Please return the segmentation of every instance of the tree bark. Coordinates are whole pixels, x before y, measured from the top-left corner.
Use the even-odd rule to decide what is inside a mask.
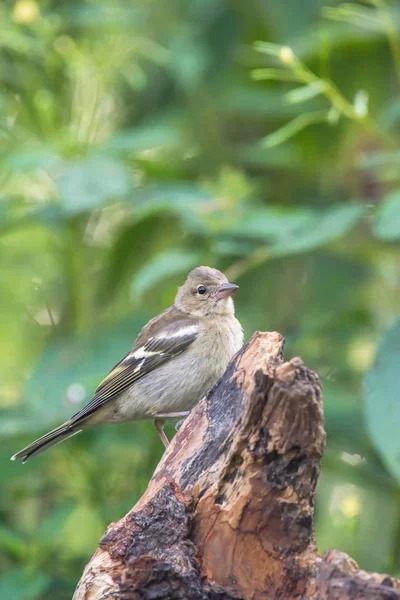
[[[192,410],[166,451],[143,496],[133,509],[117,523],[110,525],[96,552],[87,565],[74,595],[74,600],[156,600],[311,599],[400,599],[400,582],[384,575],[370,574],[360,570],[355,562],[343,553],[332,551],[320,558],[315,544],[313,528],[314,497],[325,441],[321,388],[318,377],[297,358],[285,363],[283,359],[283,338],[279,333],[257,333],[232,360],[225,374],[208,395]]]

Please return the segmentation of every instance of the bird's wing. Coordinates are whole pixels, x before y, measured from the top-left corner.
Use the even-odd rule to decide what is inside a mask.
[[[96,390],[94,396],[90,402],[70,419],[69,424],[76,424],[83,420],[107,402],[120,394],[134,383],[184,351],[194,342],[200,330],[196,321],[185,317],[166,324],[162,327],[157,327],[158,323],[154,320],[146,327],[140,335],[135,346],[110,372],[100,384]],[[154,334],[149,337],[144,336],[146,328]]]

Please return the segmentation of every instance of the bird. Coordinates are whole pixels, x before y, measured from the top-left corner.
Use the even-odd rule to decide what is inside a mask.
[[[243,329],[235,314],[232,296],[239,286],[230,282],[220,270],[206,266],[199,266],[189,273],[183,285],[179,287],[173,305],[149,321],[139,334],[131,351],[126,354],[100,383],[88,404],[61,425],[38,439],[12,456],[11,460],[21,459],[23,463],[53,446],[88,428],[102,424],[152,419],[162,443],[167,447],[169,442],[163,428],[166,419],[186,417],[195,404],[210,390],[225,371],[231,359],[243,344]]]

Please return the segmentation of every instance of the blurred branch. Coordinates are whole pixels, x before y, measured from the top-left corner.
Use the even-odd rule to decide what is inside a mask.
[[[238,261],[225,270],[226,275],[229,280],[234,281],[246,272],[251,269],[256,267],[261,264],[265,261],[270,257],[270,253],[269,248],[263,247],[255,250],[242,259]]]
[[[355,26],[373,29],[377,28],[381,28],[387,36],[398,78],[400,79],[400,42],[397,29],[395,16],[392,11],[386,0],[366,0],[377,9],[374,11],[360,4],[354,3],[343,3],[335,7],[323,7],[322,12],[323,16],[329,19],[346,22]]]
[[[400,81],[400,42],[395,20],[391,10],[385,0],[370,0],[377,8],[385,28],[392,54],[398,78]]]
[[[320,383],[316,375],[305,367],[299,358],[283,363],[283,337],[277,333],[256,333],[230,364],[226,373],[209,395],[200,402],[182,426],[161,461],[142,499],[120,522],[109,526],[96,553],[87,565],[74,595],[74,600],[117,598],[151,598],[198,600],[226,600],[258,598],[349,599],[375,598],[400,599],[400,582],[383,575],[369,574],[358,569],[357,564],[343,553],[331,551],[321,559],[318,555],[313,535],[313,511],[315,490],[325,441]]]
[[[323,79],[314,74],[294,53],[290,47],[257,41],[254,48],[261,53],[278,58],[283,65],[289,70],[289,78],[305,83],[304,87],[293,90],[286,95],[287,102],[292,103],[303,102],[317,95],[322,95],[328,100],[331,106],[330,110],[323,110],[312,113],[304,113],[278,130],[267,136],[263,141],[268,147],[285,141],[309,125],[319,122],[336,123],[339,117],[343,116],[358,123],[388,146],[396,146],[396,142],[390,134],[380,128],[368,113],[368,97],[365,91],[359,90],[353,103],[347,100],[330,79]],[[272,69],[256,69],[251,73],[254,80],[273,79],[280,81],[288,81],[288,70]]]

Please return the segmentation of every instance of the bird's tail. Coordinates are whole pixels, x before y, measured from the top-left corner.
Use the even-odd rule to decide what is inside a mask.
[[[64,424],[46,434],[23,449],[15,454],[11,459],[12,460],[22,459],[23,464],[31,458],[38,455],[49,448],[57,444],[82,431],[82,429],[75,428],[67,423]]]

